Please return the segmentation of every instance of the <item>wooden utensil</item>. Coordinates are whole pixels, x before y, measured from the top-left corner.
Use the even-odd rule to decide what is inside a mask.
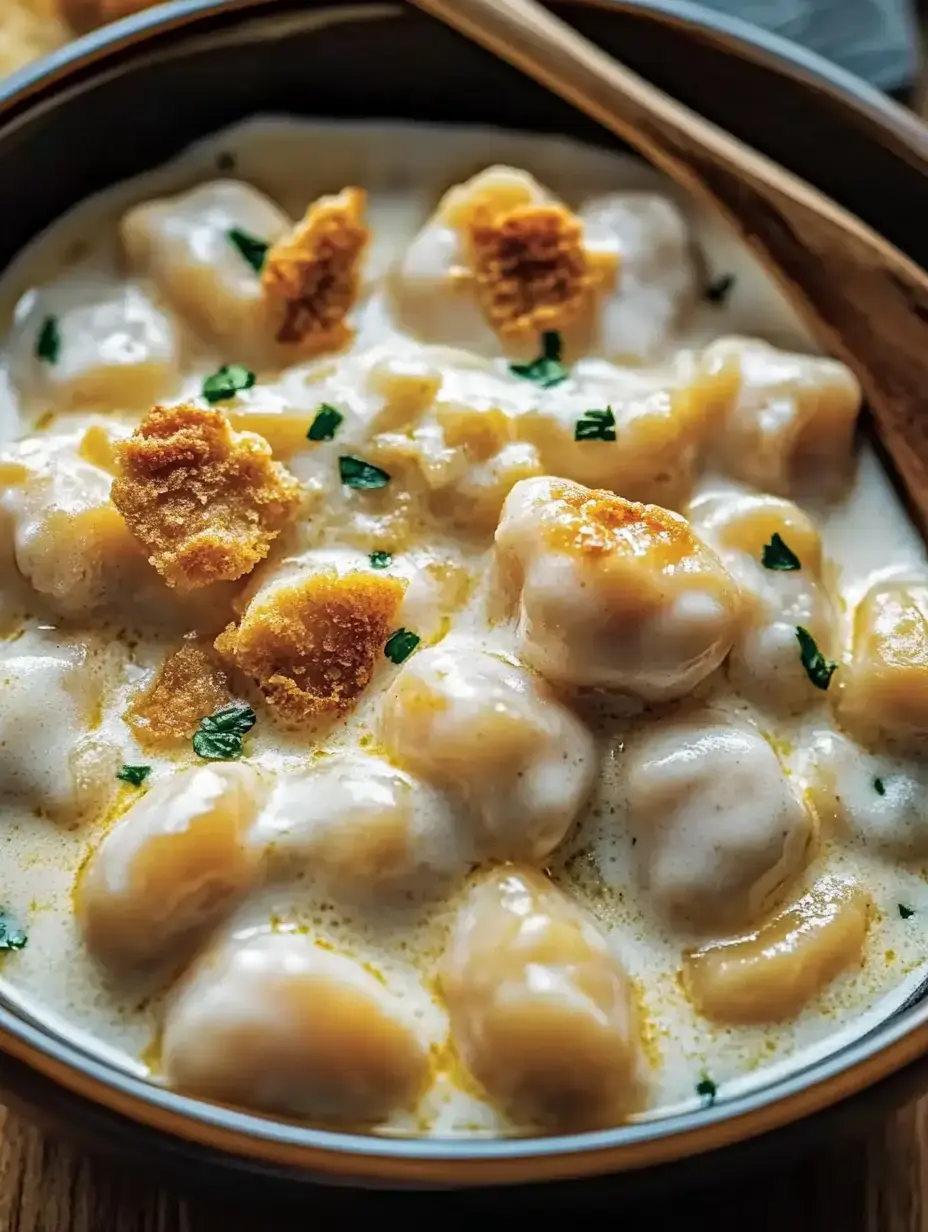
[[[899,473],[923,535],[928,536],[928,404],[928,332],[928,274],[869,227],[813,187],[685,107],[612,58],[534,0],[411,0],[415,5],[453,27],[526,73],[618,135],[692,194],[724,217],[773,275],[824,349],[846,362],[859,378],[879,435]]]

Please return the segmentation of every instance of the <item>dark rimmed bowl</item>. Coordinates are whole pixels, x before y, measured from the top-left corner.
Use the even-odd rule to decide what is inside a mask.
[[[334,117],[414,118],[560,132],[607,145],[615,143],[589,121],[469,43],[404,5],[344,0],[181,0],[86,38],[0,86],[0,259],[5,265],[29,239],[79,199],[166,160],[197,138],[258,111]],[[761,1145],[791,1149],[922,1091],[928,1084],[928,1001],[918,1000],[842,1051],[758,1091],[695,1113],[579,1136],[495,1141],[412,1141],[319,1131],[198,1103],[116,1071],[0,1004],[0,1086],[37,1116],[106,1146],[164,1162],[200,1180],[206,1173],[403,1188],[436,1188],[560,1180],[620,1173],[666,1184],[713,1173]],[[556,6],[579,28],[664,88],[837,198],[922,264],[928,266],[928,136],[918,121],[855,78],[780,40],[691,4],[649,0],[572,0]]]

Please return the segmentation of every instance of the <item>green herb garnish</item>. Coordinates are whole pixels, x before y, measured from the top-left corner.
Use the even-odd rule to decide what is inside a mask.
[[[799,643],[802,664],[812,684],[817,688],[824,691],[828,689],[832,677],[839,665],[835,662],[828,659],[821,653],[813,636],[804,627],[796,627],[796,635]]]
[[[616,441],[615,419],[611,406],[603,409],[591,409],[584,412],[575,424],[575,441],[601,441],[612,442]]]
[[[202,388],[202,395],[211,404],[231,399],[240,392],[252,388],[256,381],[256,374],[241,364],[222,365],[215,373],[205,379]]]
[[[704,1070],[701,1079],[696,1086],[696,1092],[705,1102],[707,1107],[711,1107],[715,1102],[717,1095],[717,1085]]]
[[[150,765],[123,765],[116,774],[116,778],[137,787],[141,785],[151,772],[152,768]]]
[[[799,559],[786,544],[778,533],[773,533],[770,543],[764,546],[762,550],[761,561],[765,568],[775,571],[801,571],[801,563]]]
[[[420,638],[417,634],[402,628],[392,634],[385,646],[385,656],[395,664],[400,665],[407,659],[420,643]]]
[[[38,359],[51,365],[56,364],[60,355],[61,339],[57,318],[49,316],[44,319],[37,338],[35,349],[35,354]]]
[[[250,706],[240,703],[231,703],[200,720],[199,729],[193,736],[193,750],[199,757],[209,760],[228,760],[238,757],[242,752],[244,735],[255,725],[257,715]]]
[[[705,289],[705,299],[712,303],[721,305],[726,301],[735,283],[735,276],[731,274],[724,274],[712,280]]]
[[[22,950],[27,942],[27,934],[14,917],[0,908],[0,951],[14,951]]]
[[[873,780],[873,787],[876,793],[880,796],[885,796],[886,792],[885,784],[882,778],[876,776]]]
[[[381,550],[376,550],[370,554],[369,561],[372,568],[377,569],[387,569],[391,564],[393,559],[392,554]]]
[[[903,904],[898,904],[898,911],[900,916],[903,920],[908,919],[915,914],[915,910]]]
[[[385,487],[391,481],[389,473],[376,466],[356,457],[348,455],[338,458],[340,480],[345,486],[355,489],[379,489]]]
[[[255,237],[240,228],[234,227],[227,232],[228,238],[244,259],[257,274],[262,271],[270,244]]]
[[[534,382],[543,388],[549,388],[557,385],[568,378],[568,370],[561,360],[562,352],[562,342],[560,334],[554,331],[546,331],[541,336],[542,354],[532,362],[509,364],[510,370],[514,375]]]
[[[330,405],[323,403],[319,408],[311,425],[307,432],[307,439],[314,441],[329,441],[333,439],[337,430],[343,421],[343,415],[335,408]]]

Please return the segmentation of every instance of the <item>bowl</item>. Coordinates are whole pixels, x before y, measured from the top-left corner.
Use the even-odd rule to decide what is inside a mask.
[[[84,38],[6,81],[0,89],[0,179],[8,188],[0,199],[0,260],[5,266],[22,246],[76,201],[171,158],[197,138],[260,111],[330,117],[416,118],[561,133],[607,146],[617,144],[596,126],[510,68],[409,7],[358,0],[179,0]],[[776,1149],[800,1150],[811,1140],[919,1093],[928,1083],[928,1001],[915,994],[894,1016],[845,1047],[753,1092],[695,1112],[585,1134],[500,1140],[402,1140],[320,1130],[198,1102],[118,1071],[0,1003],[0,1082],[8,1098],[27,1107],[32,1115],[99,1145],[163,1164],[196,1179],[219,1175],[294,1183],[312,1181],[385,1188],[448,1189],[609,1176],[667,1187]],[[862,82],[780,39],[692,4],[654,0],[575,0],[555,6],[584,32],[663,88],[836,198],[922,264],[928,264],[928,136],[917,120]]]

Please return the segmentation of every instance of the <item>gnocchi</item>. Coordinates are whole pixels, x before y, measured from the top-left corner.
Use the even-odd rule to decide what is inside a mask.
[[[517,484],[507,499],[494,540],[501,592],[509,592],[515,613],[516,645],[528,663],[549,678],[563,684],[612,688],[653,702],[685,696],[722,663],[732,646],[741,617],[741,594],[713,551],[698,540],[684,519],[659,507],[637,505],[608,492],[546,477]]]
[[[588,1128],[611,1123],[636,1107],[642,1099],[645,1077],[633,990],[627,976],[591,920],[536,872],[507,866],[476,884],[462,909],[443,961],[441,981],[450,1010],[453,1038],[467,1066],[490,1095],[531,1123],[564,1129]]]

